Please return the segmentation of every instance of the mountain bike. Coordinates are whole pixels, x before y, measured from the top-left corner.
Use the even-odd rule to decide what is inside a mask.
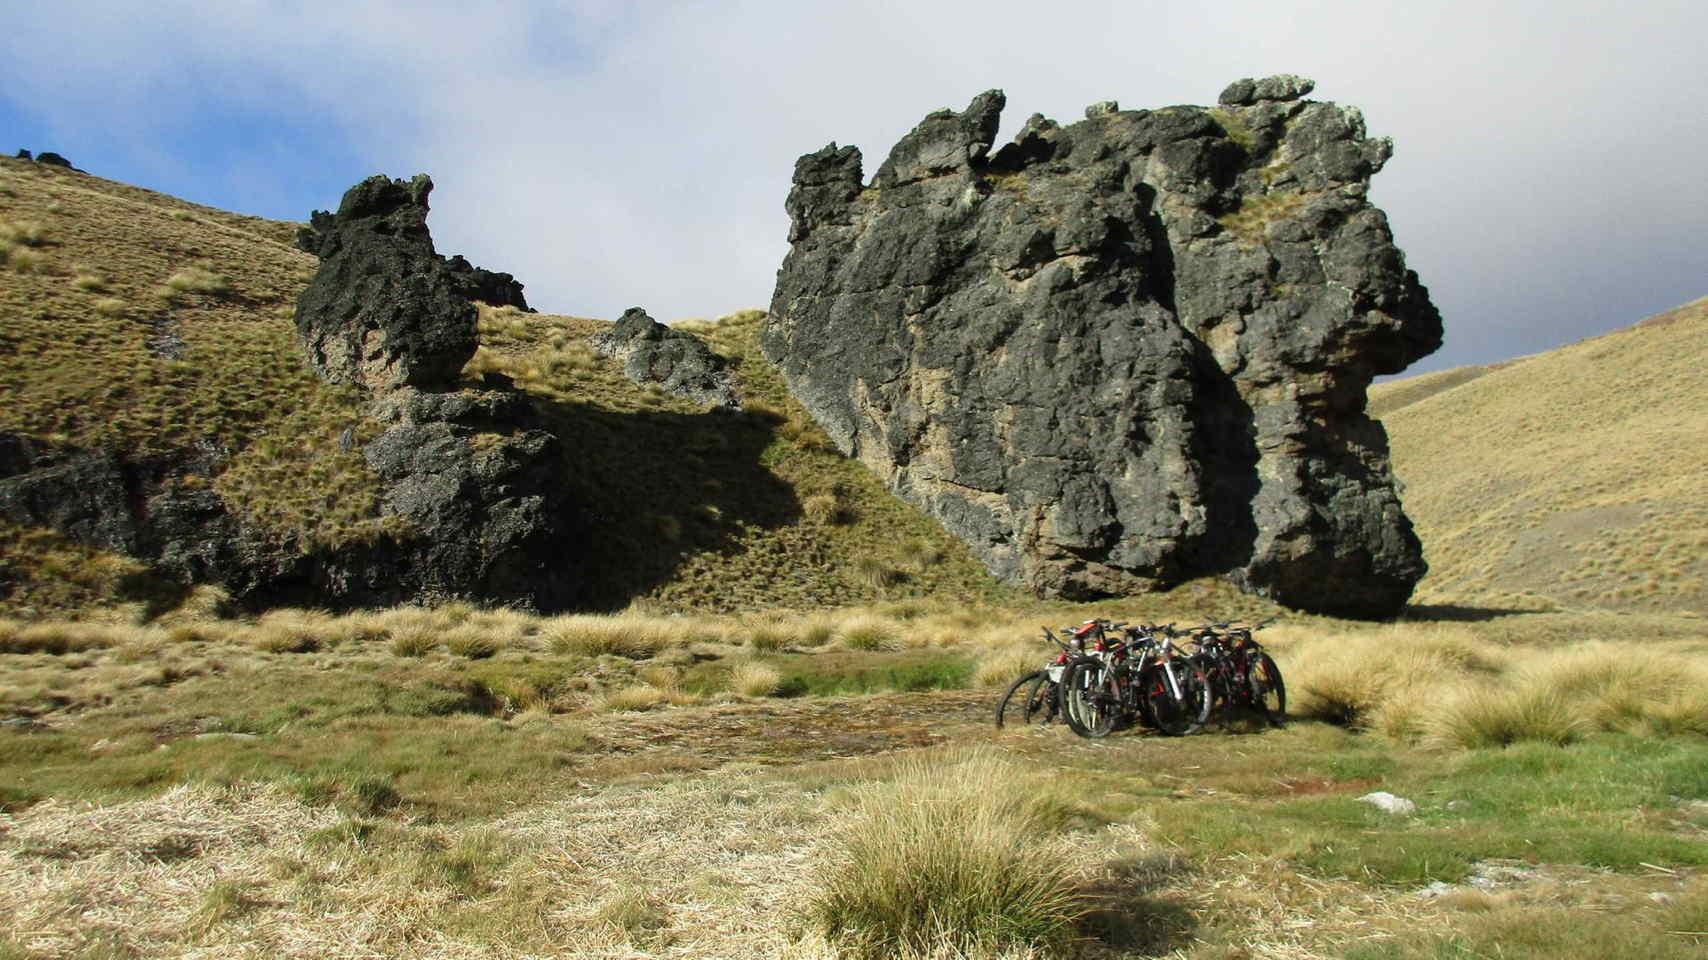
[[[1207,680],[1199,669],[1173,645],[1170,628],[1150,626],[1128,627],[1120,640],[1109,641],[1105,631],[1126,624],[1107,625],[1084,656],[1069,660],[1060,691],[1063,718],[1077,735],[1100,739],[1127,722],[1140,721],[1166,735],[1179,736],[1199,731],[1208,715],[1210,700]]]
[[[1248,709],[1262,714],[1272,726],[1282,726],[1285,720],[1285,686],[1278,666],[1251,634],[1272,622],[1267,620],[1251,626],[1238,626],[1230,622],[1207,624],[1192,628],[1189,632],[1194,649],[1191,658],[1206,675],[1217,714],[1233,709]]]
[[[1046,626],[1043,630],[1045,638],[1061,647],[1060,651],[1040,669],[1026,674],[1016,679],[1005,692],[997,704],[995,715],[996,726],[1002,727],[1012,720],[1028,725],[1035,723],[1052,723],[1060,717],[1060,704],[1059,687],[1068,664],[1074,653],[1074,648],[1059,640]]]

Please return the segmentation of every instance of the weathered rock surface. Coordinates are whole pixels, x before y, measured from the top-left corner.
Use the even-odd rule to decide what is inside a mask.
[[[485,303],[491,306],[513,306],[525,312],[537,312],[528,306],[523,291],[525,286],[509,273],[490,271],[473,265],[461,255],[454,255],[446,262],[456,277],[463,295],[468,299]]]
[[[424,174],[407,181],[373,176],[347,191],[336,214],[314,211],[309,225],[298,233],[298,246],[319,256],[322,265],[297,302],[297,332],[314,370],[328,381],[381,390],[402,386],[430,387],[451,385],[476,349],[476,310],[466,295],[466,282],[434,249],[426,224],[432,180]]]
[[[76,169],[67,158],[55,152],[45,151],[35,156],[35,163],[56,166],[72,170]]]
[[[570,603],[575,553],[563,544],[566,490],[558,477],[558,439],[548,432],[528,427],[533,414],[522,395],[504,391],[428,393],[405,389],[375,402],[370,414],[391,425],[363,449],[365,459],[384,484],[383,510],[406,521],[412,533],[401,569],[411,597],[426,599],[466,597],[557,610]]]
[[[1116,594],[1214,572],[1294,607],[1362,617],[1397,613],[1425,569],[1419,544],[1395,494],[1383,428],[1364,414],[1365,389],[1375,375],[1396,372],[1440,345],[1440,318],[1365,192],[1392,145],[1368,138],[1357,109],[1301,100],[1311,82],[1283,77],[1235,82],[1219,107],[1124,111],[1107,101],[1065,128],[1035,114],[1012,143],[990,153],[1005,97],[997,90],[978,95],[964,112],[936,111],[901,140],[866,185],[858,149],[833,145],[799,159],[789,200],[790,245],[761,341],[794,393],[841,447],[972,546],[995,574],[1057,596]]]
[[[593,337],[593,346],[601,355],[622,359],[626,376],[637,383],[657,385],[669,392],[699,403],[731,408],[739,407],[739,399],[725,362],[696,337],[685,331],[677,330],[655,320],[637,306],[627,310],[612,328]]]

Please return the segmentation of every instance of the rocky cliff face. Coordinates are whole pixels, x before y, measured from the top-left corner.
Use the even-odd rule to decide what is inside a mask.
[[[787,204],[792,232],[762,341],[792,390],[838,443],[973,547],[995,574],[1048,594],[1078,597],[1120,593],[1215,572],[1294,607],[1362,617],[1397,613],[1425,570],[1420,545],[1395,495],[1383,428],[1364,414],[1365,389],[1375,375],[1396,372],[1440,345],[1441,320],[1365,192],[1392,145],[1368,138],[1357,109],[1305,100],[1310,81],[1278,77],[1231,84],[1218,107],[1127,111],[1105,102],[1068,127],[1034,115],[1013,142],[991,152],[1004,99],[998,90],[977,96],[964,112],[934,112],[895,146],[867,185],[858,149],[833,145],[799,159]]]

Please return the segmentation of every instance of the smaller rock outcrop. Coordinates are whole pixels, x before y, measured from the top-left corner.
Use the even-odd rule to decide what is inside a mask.
[[[523,284],[509,273],[490,271],[473,265],[461,255],[454,255],[446,262],[456,276],[464,296],[471,300],[482,302],[495,307],[512,306],[529,313],[537,312],[527,304],[523,291]]]
[[[666,391],[698,403],[731,408],[740,407],[732,379],[723,360],[692,334],[672,328],[653,319],[642,308],[634,307],[627,310],[611,329],[593,337],[594,348],[602,355],[622,359],[627,378],[641,384],[656,384]]]
[[[574,578],[565,575],[566,556],[561,544],[566,488],[557,478],[558,439],[550,433],[530,427],[532,413],[523,395],[504,391],[432,393],[403,389],[373,402],[369,414],[390,426],[364,448],[364,458],[384,485],[383,510],[406,521],[412,534],[393,564],[392,579],[407,586],[406,595],[416,599],[471,598],[555,610],[567,605]]]
[[[423,173],[408,181],[372,176],[346,192],[336,214],[314,211],[309,226],[298,232],[297,245],[321,258],[321,267],[299,298],[296,313],[298,335],[314,370],[329,382],[356,385],[377,391],[406,386],[430,388],[451,386],[477,347],[476,309],[465,294],[465,281],[435,251],[426,223],[432,180]]]
[[[20,148],[15,155],[15,159],[24,160],[33,160],[33,154],[28,148]]]

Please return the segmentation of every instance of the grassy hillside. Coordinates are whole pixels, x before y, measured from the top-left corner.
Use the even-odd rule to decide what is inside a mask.
[[[1704,298],[1617,332],[1507,363],[1442,372],[1374,387],[1370,404],[1390,432],[1395,469],[1405,484],[1403,503],[1416,524],[1431,568],[1413,601],[1426,604],[1620,609],[1708,613],[1708,473],[1703,470],[1708,430],[1708,300]]]
[[[108,448],[136,460],[197,449],[221,451],[226,460],[216,475],[184,481],[210,484],[231,508],[287,545],[334,545],[405,531],[378,513],[376,483],[358,449],[341,450],[340,436],[352,426],[361,439],[373,430],[354,394],[320,383],[301,361],[290,317],[316,261],[289,245],[296,225],[222,213],[136,188],[29,162],[0,159],[0,430],[55,446]],[[612,608],[639,601],[673,608],[726,610],[773,606],[818,606],[926,596],[970,599],[1003,594],[957,541],[886,493],[867,472],[837,454],[784,390],[756,349],[758,312],[691,326],[734,362],[747,405],[742,414],[715,413],[631,383],[586,345],[603,321],[484,309],[481,349],[466,371],[471,386],[490,370],[510,374],[565,443],[564,473],[586,520],[587,606]],[[67,542],[51,532],[0,525],[0,612],[39,615],[123,603],[140,578],[138,564]]]

